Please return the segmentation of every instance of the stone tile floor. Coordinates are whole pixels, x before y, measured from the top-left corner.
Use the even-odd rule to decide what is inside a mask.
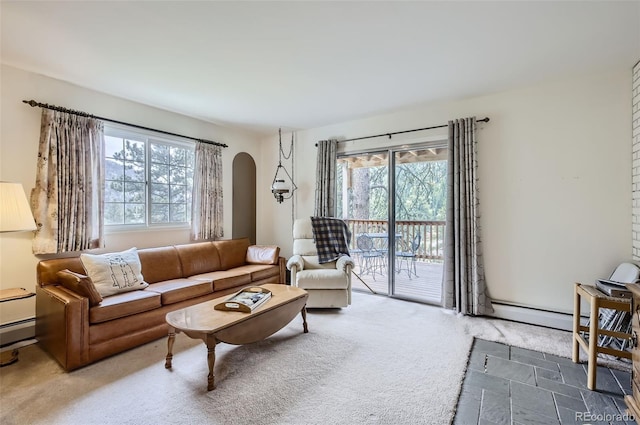
[[[472,349],[454,420],[454,425],[473,424],[483,425],[500,424],[517,425],[540,424],[636,424],[627,413],[623,397],[631,392],[631,373],[598,366],[596,391],[587,390],[586,364],[575,364],[569,359],[553,355],[505,345],[499,343],[476,339]]]

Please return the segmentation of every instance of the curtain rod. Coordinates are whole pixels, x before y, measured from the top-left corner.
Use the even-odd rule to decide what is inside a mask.
[[[412,132],[441,128],[448,127],[448,123],[443,125],[440,125],[416,129],[400,131],[369,136],[348,139],[342,140],[338,140],[338,143],[361,140],[366,139],[379,137],[386,136],[390,139],[394,135]],[[476,120],[476,122],[489,122],[490,118],[486,117],[482,119]]]
[[[204,139],[196,138],[166,131],[156,129],[107,118],[97,116],[84,112],[38,102],[31,100],[30,101],[24,100],[22,101],[32,107],[37,107],[54,110],[76,115],[87,117],[118,124],[156,132],[168,135],[175,136],[201,142],[223,147],[225,148],[229,145]]]
[[[394,135],[412,132],[441,128],[448,127],[448,124],[440,125],[416,129],[400,131],[375,135],[348,139],[338,141],[343,142],[360,140],[379,137],[384,136],[388,136],[390,140],[393,135]],[[487,117],[481,119],[475,121],[477,122],[488,122],[491,120]]]

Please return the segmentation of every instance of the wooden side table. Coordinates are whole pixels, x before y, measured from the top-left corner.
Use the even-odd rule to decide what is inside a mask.
[[[0,290],[0,303],[12,301],[22,299],[28,298],[36,295],[35,293],[30,292],[23,288],[11,288],[9,289],[4,289]],[[7,366],[14,363],[18,361],[18,356],[19,352],[17,348],[9,351],[0,352],[0,367]]]
[[[632,306],[632,338],[631,342],[632,360],[632,390],[631,394],[625,396],[625,403],[628,408],[628,412],[636,418],[636,424],[640,423],[640,375],[638,372],[640,369],[639,358],[640,349],[638,347],[638,335],[640,332],[640,284],[633,283],[625,285],[632,294],[633,303]]]
[[[631,314],[632,308],[631,298],[619,298],[608,296],[594,286],[575,283],[573,327],[573,348],[572,359],[574,363],[579,363],[579,347],[581,346],[588,354],[587,388],[594,391],[596,387],[597,354],[602,353],[624,358],[631,359],[631,352],[598,345],[599,336],[604,335],[622,339],[629,339],[631,335],[624,332],[601,329],[599,320],[601,307]],[[581,326],[580,321],[582,296],[590,305],[589,326]],[[580,332],[589,332],[589,338],[588,343]]]

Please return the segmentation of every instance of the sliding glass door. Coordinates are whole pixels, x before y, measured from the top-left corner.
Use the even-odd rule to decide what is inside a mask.
[[[441,304],[441,296],[444,250],[444,243],[446,208],[447,147],[433,147],[434,148],[398,151],[394,152],[394,211],[392,223],[397,237],[395,247],[395,273],[392,282],[393,294],[401,297],[422,300],[430,303]]]
[[[356,262],[355,276],[352,280],[354,289],[435,304],[441,304],[445,216],[446,212],[446,188],[447,154],[446,147],[437,144],[342,155],[338,158],[338,216],[347,222],[353,234],[351,252]]]
[[[389,177],[388,150],[341,157],[338,160],[337,175],[338,195],[337,216],[346,221],[352,233],[350,252],[356,262],[355,277],[352,281],[354,288],[383,294],[389,294],[389,250],[388,246],[389,212]]]

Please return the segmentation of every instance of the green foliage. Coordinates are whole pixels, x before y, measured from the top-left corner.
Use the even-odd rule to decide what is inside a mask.
[[[401,164],[396,167],[396,220],[444,220],[446,217],[447,161],[431,161]]]
[[[444,220],[446,216],[447,161],[429,161],[425,162],[404,163],[396,165],[396,220]],[[342,168],[338,167],[337,178],[337,217],[362,218],[362,212],[357,210],[362,205],[354,205],[354,199],[363,197],[354,192],[358,190],[368,190],[368,214],[364,214],[368,219],[387,220],[388,216],[388,166],[379,166],[368,168],[368,173],[359,172],[356,176],[364,176],[369,180],[364,182],[353,182],[346,194],[342,192],[343,182],[343,175]],[[342,212],[344,195],[349,197],[349,209],[346,215]]]

